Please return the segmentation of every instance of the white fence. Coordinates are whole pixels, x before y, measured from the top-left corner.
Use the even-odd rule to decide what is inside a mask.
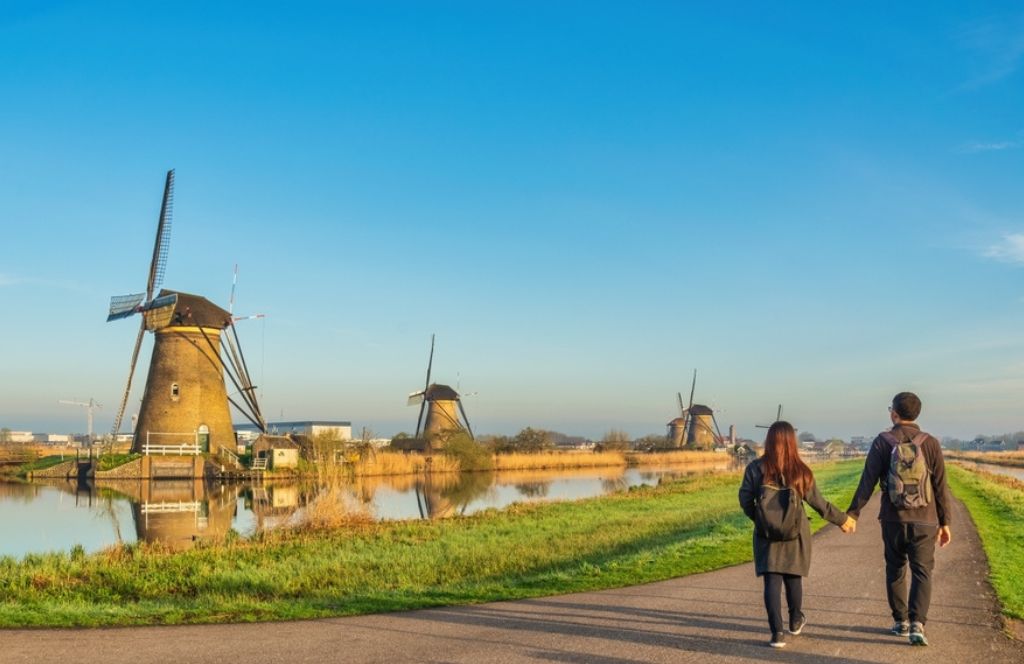
[[[198,431],[185,433],[146,432],[146,441],[142,447],[143,455],[198,455],[202,453],[202,449],[199,443],[199,435]],[[179,441],[183,438],[192,439],[187,443],[153,443],[154,436],[159,440],[160,436],[169,437],[176,437]]]

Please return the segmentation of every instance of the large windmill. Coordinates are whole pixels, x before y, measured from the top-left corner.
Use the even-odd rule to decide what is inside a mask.
[[[668,423],[668,437],[670,444],[674,447],[686,447],[692,449],[710,450],[715,447],[716,442],[723,439],[712,409],[706,405],[694,403],[694,398],[697,372],[694,370],[691,388],[689,406],[684,406],[681,393],[676,394],[681,415]]]
[[[215,453],[222,448],[233,450],[236,444],[229,408],[229,403],[264,432],[265,425],[241,350],[231,314],[201,296],[160,289],[167,263],[173,206],[174,174],[172,169],[167,174],[154,247],[145,292],[111,298],[108,322],[141,313],[141,325],[131,357],[129,376],[114,422],[114,434],[120,430],[144,334],[148,330],[154,334],[154,346],[139,416],[134,431],[132,452],[148,453],[152,446],[176,447],[198,445],[201,451]],[[233,399],[226,393],[225,375],[233,382],[239,400]]]
[[[431,383],[432,364],[436,338],[432,334],[431,347],[426,376],[425,387],[420,391],[411,393],[408,398],[408,406],[420,405],[420,409],[414,439],[419,441],[422,433],[423,449],[429,450],[434,440],[450,433],[465,430],[472,439],[472,431],[458,392],[448,385]]]

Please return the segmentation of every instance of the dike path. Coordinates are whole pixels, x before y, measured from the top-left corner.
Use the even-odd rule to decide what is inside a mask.
[[[808,626],[782,650],[769,648],[761,585],[750,564],[641,586],[536,599],[334,619],[280,623],[72,630],[0,630],[0,662],[7,664],[50,662],[100,662],[104,664],[269,662],[492,663],[646,664],[654,662],[836,662],[846,664],[909,662],[980,663],[1024,662],[1024,643],[1004,634],[994,594],[986,579],[987,565],[975,530],[963,505],[957,502],[952,544],[937,552],[936,583],[926,632],[931,645],[921,649],[887,633],[891,621],[886,603],[880,527],[870,515],[877,514],[877,493],[855,535],[845,535],[831,525],[815,536],[812,572],[803,585]]]

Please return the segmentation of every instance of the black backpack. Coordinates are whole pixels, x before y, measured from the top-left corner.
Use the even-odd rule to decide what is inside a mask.
[[[763,483],[761,486],[755,508],[755,528],[760,535],[770,541],[790,541],[798,538],[801,526],[801,519],[806,519],[806,514],[803,509],[801,496],[795,491],[787,487]]]

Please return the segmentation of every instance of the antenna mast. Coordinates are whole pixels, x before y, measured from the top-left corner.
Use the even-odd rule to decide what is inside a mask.
[[[88,444],[91,445],[93,441],[93,432],[94,410],[103,406],[91,397],[88,402],[75,401],[69,400],[59,400],[58,403],[77,406],[85,408],[87,413],[87,436]]]

